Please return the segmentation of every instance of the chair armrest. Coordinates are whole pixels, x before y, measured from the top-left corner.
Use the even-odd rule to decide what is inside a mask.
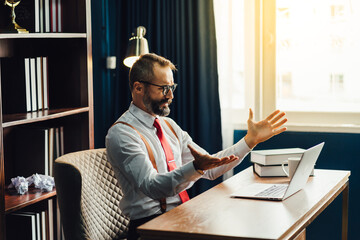
[[[84,228],[84,223],[81,216],[81,208],[80,204],[81,200],[81,183],[82,181],[80,173],[77,168],[70,164],[55,161],[54,168],[54,175],[57,193],[57,200],[60,207],[61,219],[63,225],[65,237],[67,239],[80,240],[86,239],[86,234]]]

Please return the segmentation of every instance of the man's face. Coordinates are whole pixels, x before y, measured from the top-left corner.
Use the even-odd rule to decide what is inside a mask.
[[[170,110],[169,105],[171,104],[173,97],[173,92],[170,90],[165,96],[163,93],[163,89],[164,88],[148,84],[143,84],[147,86],[145,86],[145,91],[143,99],[143,102],[148,111],[153,114],[161,116],[167,116],[170,114]],[[174,83],[172,70],[168,67],[162,67],[156,64],[154,67],[154,78],[151,83],[162,86],[167,85],[173,85]]]

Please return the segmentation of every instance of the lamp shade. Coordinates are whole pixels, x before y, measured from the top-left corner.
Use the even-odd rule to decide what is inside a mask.
[[[144,36],[146,32],[146,28],[142,26],[140,26],[136,28],[136,36],[134,36],[129,39],[129,43],[127,49],[126,56],[123,62],[126,66],[131,68],[134,62],[138,59],[140,55],[144,54],[149,53],[149,49],[147,40]]]

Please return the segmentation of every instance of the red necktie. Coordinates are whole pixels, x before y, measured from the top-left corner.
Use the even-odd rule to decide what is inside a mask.
[[[167,165],[168,167],[168,171],[172,171],[172,170],[176,169],[176,165],[171,147],[170,146],[163,133],[162,129],[160,125],[160,122],[158,118],[156,118],[154,122],[154,126],[157,130],[157,135],[160,141],[165,153]],[[180,192],[179,195],[183,203],[189,200],[189,197],[185,189],[184,191]]]

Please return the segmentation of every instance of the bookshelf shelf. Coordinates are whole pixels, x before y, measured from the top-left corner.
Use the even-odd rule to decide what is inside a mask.
[[[10,33],[8,34],[0,34],[0,39],[27,39],[46,38],[86,38],[88,34],[84,33],[36,33],[20,34],[16,34]]]
[[[19,195],[17,194],[15,189],[10,190],[6,190],[5,195],[5,213],[8,214],[15,211],[19,210],[25,207],[46,199],[48,199],[56,196],[56,190],[54,189],[53,191],[49,192],[43,192],[39,189],[31,188],[28,192],[23,195]]]
[[[25,124],[32,123],[49,120],[51,119],[55,119],[63,117],[82,113],[87,112],[89,112],[90,107],[84,107],[82,108],[71,108],[57,109],[53,109],[41,111],[25,113],[15,114],[8,114],[3,116],[3,128],[4,128]]]
[[[17,14],[17,23],[31,32],[25,34],[7,33],[11,22],[8,6],[0,6],[0,240],[5,240],[10,232],[14,233],[18,228],[17,224],[8,220],[22,212],[27,212],[38,215],[40,211],[46,215],[47,227],[55,231],[48,231],[46,239],[63,240],[61,234],[61,223],[57,205],[56,190],[45,192],[29,187],[29,192],[23,195],[18,195],[15,189],[6,189],[13,177],[21,176],[28,177],[35,173],[52,176],[52,167],[56,158],[63,154],[94,148],[93,109],[93,91],[91,29],[91,0],[44,0],[38,1],[30,0],[21,2],[15,9],[24,11],[23,18],[20,24],[21,14]]]

